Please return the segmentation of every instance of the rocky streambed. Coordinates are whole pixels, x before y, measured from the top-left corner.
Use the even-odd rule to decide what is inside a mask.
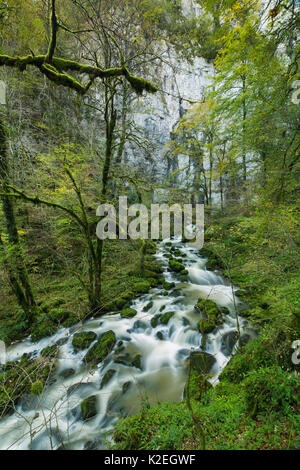
[[[156,257],[163,269],[164,283],[136,300],[122,312],[109,314],[66,329],[61,329],[54,335],[35,343],[29,338],[10,347],[5,361],[15,361],[23,357],[36,358],[44,368],[43,360],[47,360],[51,370],[47,386],[39,390],[39,383],[35,383],[36,389],[19,400],[14,408],[0,420],[0,449],[102,449],[107,447],[115,424],[120,418],[138,412],[146,398],[152,405],[158,401],[178,401],[182,399],[187,375],[187,364],[191,351],[195,352],[203,373],[210,375],[209,381],[214,385],[235,350],[238,338],[237,329],[239,323],[242,340],[247,341],[254,333],[237,313],[242,303],[235,295],[235,290],[217,273],[205,269],[207,259],[199,257],[199,252],[175,239],[159,243]]]

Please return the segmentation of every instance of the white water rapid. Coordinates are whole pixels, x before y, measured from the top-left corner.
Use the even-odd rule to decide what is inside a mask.
[[[156,288],[134,301],[131,306],[138,311],[137,316],[131,319],[122,319],[119,314],[103,316],[68,329],[61,329],[52,337],[33,343],[30,338],[11,346],[7,353],[7,361],[17,360],[25,353],[38,357],[45,346],[59,344],[59,354],[53,383],[45,388],[41,397],[30,396],[18,403],[15,413],[0,420],[0,449],[28,449],[39,450],[63,448],[72,449],[104,449],[111,437],[114,426],[120,417],[132,414],[139,410],[145,397],[152,404],[158,401],[177,401],[182,400],[187,371],[186,362],[192,348],[201,351],[201,335],[196,327],[201,315],[195,311],[194,306],[199,298],[211,299],[223,310],[223,324],[207,337],[205,352],[214,356],[215,361],[211,371],[213,384],[218,381],[218,376],[228,362],[235,348],[237,323],[235,307],[240,305],[238,298],[233,299],[233,290],[218,274],[205,269],[206,260],[199,257],[199,252],[185,245],[178,240],[166,240],[158,245],[156,257],[164,269],[164,276],[168,282],[173,282],[177,285],[167,295],[162,289]],[[74,352],[72,344],[73,335],[81,331],[93,331],[99,336],[107,330],[114,330],[118,342],[122,340],[124,348],[123,354],[133,357],[138,354],[142,356],[141,369],[128,365],[115,362],[117,345],[105,360],[93,371],[82,360],[87,351]],[[171,251],[165,242],[171,242],[183,255],[182,261],[189,273],[187,281],[181,282],[177,274],[168,271],[168,260],[165,255]],[[97,416],[85,422],[81,419],[80,402],[92,395],[97,397]],[[154,329],[151,325],[151,318],[160,313],[176,312],[167,325],[158,324]],[[107,384],[100,388],[103,376],[110,368],[116,371]],[[242,334],[251,334],[246,321],[239,317]],[[62,379],[61,373],[71,369],[71,376]],[[144,308],[153,302],[152,307],[146,312]]]

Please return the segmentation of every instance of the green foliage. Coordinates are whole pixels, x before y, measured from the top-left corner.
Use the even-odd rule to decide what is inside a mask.
[[[272,366],[250,371],[243,382],[243,386],[245,390],[245,396],[247,408],[251,415],[251,417],[255,416],[259,413],[266,413],[279,412],[283,415],[289,415],[299,407],[300,403],[298,390],[299,384],[299,378],[293,373],[288,375],[280,366]]]

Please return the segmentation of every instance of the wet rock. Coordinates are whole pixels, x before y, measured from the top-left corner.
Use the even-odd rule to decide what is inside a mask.
[[[162,305],[164,306],[161,306],[159,311],[162,312],[166,309],[166,305]]]
[[[182,360],[183,358],[186,359],[190,354],[190,350],[188,349],[182,349],[178,351],[176,355],[176,360]]]
[[[136,332],[142,332],[146,330],[148,326],[147,323],[144,322],[140,320],[139,320],[135,322],[133,326],[133,331]]]
[[[152,308],[154,304],[152,300],[151,302],[150,302],[143,308],[143,312],[147,312]]]
[[[159,331],[159,333],[158,331],[156,335],[157,339],[159,339],[160,341],[164,340],[164,337],[163,332]]]
[[[123,319],[127,318],[125,319],[130,319],[136,316],[137,315],[137,311],[136,310],[131,308],[128,308],[124,310],[121,312],[121,316]]]
[[[231,355],[234,347],[238,339],[238,333],[235,331],[231,331],[223,335],[221,343],[221,352],[226,356],[227,356]]]
[[[189,320],[185,317],[183,317],[182,320],[183,326],[190,326],[191,324]]]
[[[75,351],[83,350],[88,348],[91,344],[93,342],[97,339],[97,334],[91,331],[85,331],[87,332],[83,332],[75,334],[73,338],[72,343],[73,346]]]
[[[82,393],[82,392],[92,388],[93,387],[92,384],[87,383],[83,383],[79,382],[70,386],[67,391],[67,395],[68,397],[72,395],[73,393],[77,392]]]
[[[65,345],[68,341],[68,339],[70,338],[67,337],[59,339],[56,343],[57,346],[61,346]]]
[[[160,323],[164,325],[167,325],[172,317],[175,315],[175,312],[166,312],[166,313],[162,315],[160,319]]]
[[[69,368],[64,370],[59,374],[59,377],[66,379],[74,375],[75,374],[75,370],[73,368]]]
[[[100,385],[100,389],[102,389],[112,378],[116,373],[116,370],[112,369],[109,369],[105,374],[102,380]]]
[[[82,418],[84,422],[90,419],[91,419],[97,415],[97,396],[93,395],[84,400],[80,405]]]
[[[103,445],[103,444],[101,440],[96,440],[94,441],[90,441],[86,442],[84,446],[84,450],[99,450]]]
[[[170,282],[172,283],[166,281],[165,279],[162,283],[162,285],[165,290],[165,291],[169,291],[175,287],[175,283],[174,282]]]
[[[84,358],[85,362],[90,363],[95,365],[103,361],[113,349],[116,343],[116,337],[114,331],[110,330],[101,335],[101,336],[98,340],[91,348],[87,353]]]
[[[184,265],[181,263],[177,261],[170,259],[169,262],[169,266],[171,270],[177,273],[182,273],[186,274],[187,273]]]
[[[58,355],[59,351],[59,349],[57,345],[52,345],[54,346],[49,346],[45,348],[41,351],[41,356],[45,358],[51,359],[55,359]]]
[[[208,374],[211,369],[215,363],[216,361],[215,357],[208,353],[204,352],[192,352],[190,356],[191,360],[191,367],[200,374]]]
[[[137,355],[133,358],[128,354],[123,354],[125,355],[121,355],[115,358],[115,362],[129,367],[135,367],[139,369],[142,369],[141,361],[142,357],[141,355]]]
[[[151,324],[152,328],[156,328],[158,326],[159,320],[161,316],[162,315],[158,315],[154,316],[151,320]]]
[[[132,382],[130,381],[125,383],[124,383],[122,387],[122,393],[124,394],[128,391],[132,384]]]

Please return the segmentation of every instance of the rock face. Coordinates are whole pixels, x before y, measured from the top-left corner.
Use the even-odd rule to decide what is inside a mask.
[[[85,356],[84,360],[87,362],[95,365],[103,361],[112,350],[116,343],[116,337],[113,331],[111,330],[104,333],[98,340],[90,349]]]
[[[196,58],[193,64],[181,58],[170,46],[165,56],[165,64],[161,67],[157,67],[156,72],[161,91],[152,96],[146,95],[133,102],[132,119],[141,130],[143,137],[150,141],[151,154],[144,154],[131,142],[127,143],[124,154],[124,163],[138,165],[157,180],[161,180],[178,168],[187,168],[190,159],[182,154],[170,159],[168,155],[169,150],[168,142],[177,140],[174,133],[180,120],[192,104],[187,100],[195,101],[203,99],[206,87],[212,82],[209,77],[214,75],[213,65],[200,58]],[[191,178],[194,171],[193,162],[190,169],[182,171],[178,177],[179,183],[185,184],[187,176]],[[167,196],[163,190],[157,190],[154,196],[157,203],[161,200],[166,200]]]

